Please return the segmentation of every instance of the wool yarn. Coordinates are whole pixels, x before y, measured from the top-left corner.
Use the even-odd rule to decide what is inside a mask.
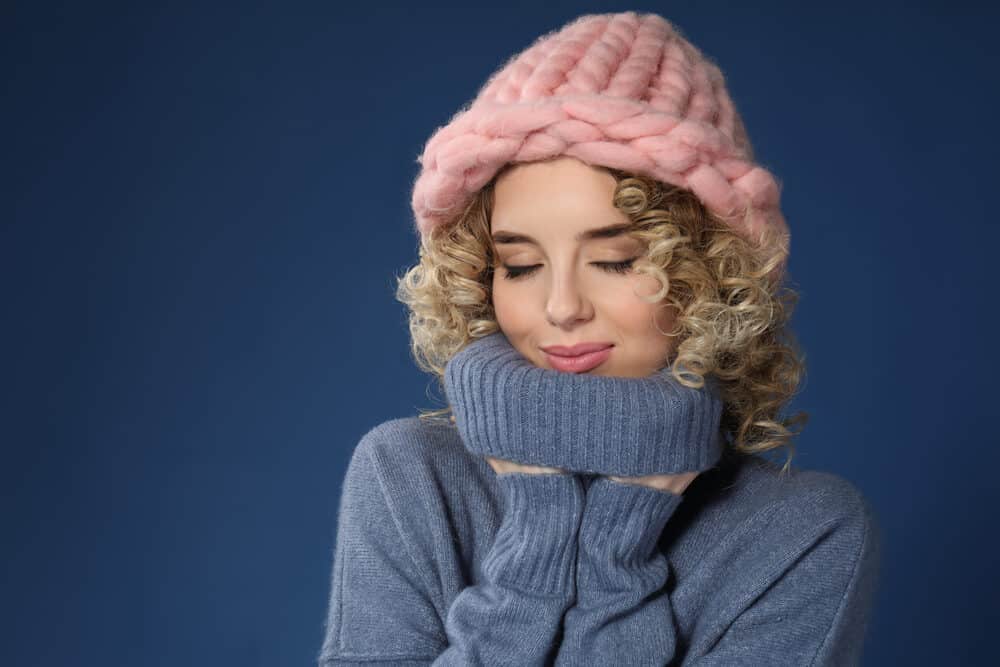
[[[684,37],[678,27],[655,13],[627,12],[584,15],[540,37],[491,75],[475,97],[432,134],[417,161],[421,166],[413,185],[411,203],[418,231],[423,236],[462,213],[475,195],[507,163],[540,161],[565,154],[590,164],[627,170],[692,190],[711,213],[753,242],[767,226],[779,230],[787,254],[791,238],[780,205],[780,183],[769,170],[756,163],[745,127],[728,91],[720,68]]]

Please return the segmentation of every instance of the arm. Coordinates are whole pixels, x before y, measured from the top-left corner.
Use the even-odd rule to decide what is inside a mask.
[[[676,640],[669,597],[662,589],[667,580],[668,568],[666,557],[657,550],[657,541],[667,521],[682,501],[682,496],[641,485],[614,481],[606,477],[595,477],[588,490],[579,538],[576,604],[566,613],[564,635],[556,663],[557,667],[597,664],[665,665],[675,654]]]
[[[711,667],[719,665],[758,665],[763,663],[780,666],[839,667],[860,664],[868,622],[873,606],[881,554],[881,531],[876,518],[866,500],[852,489],[838,501],[842,509],[821,519],[816,513],[803,515],[812,523],[805,529],[797,522],[795,540],[788,543],[779,560],[772,558],[773,564],[720,629],[721,637],[704,646],[692,646],[682,665],[694,667]]]
[[[396,526],[400,518],[385,493],[386,483],[366,447],[360,445],[348,468],[340,509],[328,618],[318,664],[322,667],[341,665],[542,665],[553,650],[562,615],[573,601],[577,536],[585,496],[581,481],[573,475],[502,474],[497,477],[504,499],[504,513],[493,545],[482,561],[482,581],[461,591],[451,605],[443,622],[434,605],[435,591],[424,572],[407,553],[406,538]]]
[[[483,561],[484,584],[463,589],[449,610],[446,626],[450,646],[433,665],[543,665],[556,650],[556,638],[565,611],[572,604],[575,591],[575,572],[577,536],[583,509],[584,493],[580,480],[575,475],[508,473],[497,476],[505,496],[505,513],[493,546]]]
[[[745,596],[712,607],[732,612],[704,620],[704,639],[682,646],[669,596],[661,588],[669,576],[669,562],[656,548],[657,537],[683,497],[642,486],[621,483],[598,477],[588,491],[580,535],[577,602],[566,614],[565,636],[556,665],[580,665],[627,656],[629,664],[710,667],[728,665],[770,665],[809,666],[858,665],[866,626],[872,600],[879,554],[879,533],[873,517],[864,502],[850,502],[851,511],[820,521],[788,522],[789,545],[776,554],[761,541],[761,562],[775,564],[753,573]],[[710,596],[723,585],[705,581],[706,595]],[[729,576],[738,577],[742,573],[735,569]]]

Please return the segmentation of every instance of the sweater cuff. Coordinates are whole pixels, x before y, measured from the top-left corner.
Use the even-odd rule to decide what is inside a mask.
[[[620,482],[601,476],[594,479],[586,493],[584,514],[580,529],[581,573],[580,587],[607,590],[627,590],[635,587],[637,580],[649,585],[661,575],[656,569],[648,567],[654,558],[659,538],[666,523],[683,500],[683,496],[637,484]]]
[[[504,514],[493,545],[482,566],[487,577],[495,583],[533,593],[558,596],[571,594],[574,590],[578,536],[585,499],[585,491],[579,478],[571,474],[502,473],[497,475],[505,505]]]

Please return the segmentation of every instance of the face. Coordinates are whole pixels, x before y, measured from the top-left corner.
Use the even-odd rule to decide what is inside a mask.
[[[662,303],[652,304],[639,297],[654,294],[661,286],[654,278],[631,271],[631,263],[643,255],[643,244],[620,230],[588,235],[593,229],[628,225],[629,217],[611,204],[616,182],[611,174],[568,156],[548,161],[518,164],[500,176],[495,185],[494,205],[490,225],[496,256],[493,284],[493,305],[500,328],[515,348],[535,365],[559,371],[623,377],[644,377],[664,367],[672,354],[674,339],[665,335],[674,325],[674,309]],[[611,347],[574,365],[549,355],[544,348],[557,345],[569,347],[582,343],[593,343]]]

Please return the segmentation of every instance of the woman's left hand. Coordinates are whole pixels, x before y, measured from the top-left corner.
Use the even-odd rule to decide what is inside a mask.
[[[680,496],[695,478],[701,473],[697,472],[687,472],[674,475],[654,475],[635,477],[626,477],[608,476],[608,478],[616,482],[633,484],[645,486],[662,491],[670,492]]]

